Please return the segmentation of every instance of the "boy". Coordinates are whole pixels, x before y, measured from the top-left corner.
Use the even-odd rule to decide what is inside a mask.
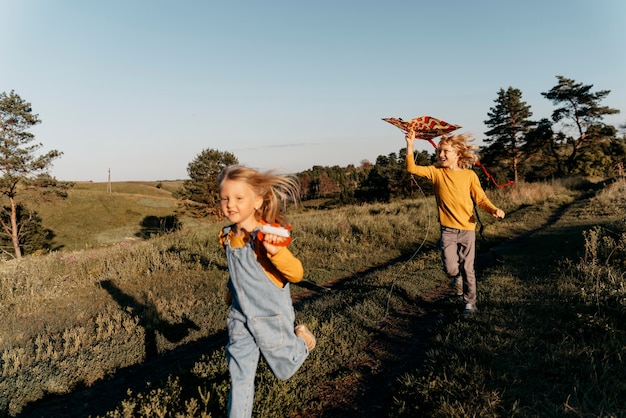
[[[433,182],[435,193],[441,230],[441,248],[444,271],[451,280],[451,284],[456,294],[463,297],[465,305],[463,314],[468,315],[476,312],[476,279],[474,267],[475,255],[475,235],[476,221],[473,210],[474,204],[498,219],[503,219],[506,214],[489,200],[481,186],[477,174],[469,168],[475,163],[476,157],[473,152],[477,147],[466,144],[471,136],[466,134],[443,136],[437,150],[440,166],[417,166],[414,161],[414,151],[415,131],[408,131],[405,137],[407,143],[406,156],[406,166],[409,173],[427,178]]]

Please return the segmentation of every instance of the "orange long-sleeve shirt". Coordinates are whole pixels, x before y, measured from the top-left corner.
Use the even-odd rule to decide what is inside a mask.
[[[473,209],[473,202],[486,212],[493,215],[498,209],[487,197],[475,172],[468,169],[454,170],[432,166],[419,166],[410,158],[406,158],[407,171],[412,174],[427,178],[433,182],[438,210],[439,221],[442,226],[464,230],[473,230],[477,227]]]

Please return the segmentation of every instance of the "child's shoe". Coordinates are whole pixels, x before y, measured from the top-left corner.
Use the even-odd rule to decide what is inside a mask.
[[[296,336],[304,340],[308,350],[310,352],[315,348],[316,344],[316,338],[311,332],[305,324],[301,324],[295,327],[295,332]]]
[[[476,311],[476,306],[470,303],[466,303],[463,313],[463,315],[468,316],[474,314]]]

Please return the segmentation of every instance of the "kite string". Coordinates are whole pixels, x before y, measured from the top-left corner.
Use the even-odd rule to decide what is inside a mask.
[[[432,220],[432,209],[427,209],[427,214],[426,218],[427,220],[425,232],[415,252],[404,262],[408,263],[417,256],[424,246],[430,234],[433,223]],[[395,276],[392,282],[387,295],[384,314],[380,320],[375,321],[370,318],[366,318],[362,315],[353,311],[352,313],[366,322],[382,322],[386,320],[389,314],[392,295],[397,281],[397,276]],[[411,175],[411,181],[415,184],[425,200],[428,199],[424,191],[417,181],[414,175]],[[346,300],[345,302],[348,307],[352,307]]]
[[[427,239],[430,234],[432,225],[432,213],[429,208],[427,211],[427,222],[426,231],[418,247],[414,253],[406,260],[406,264],[407,263],[413,260],[418,254],[426,243]],[[396,282],[397,276],[392,281],[392,282],[387,298],[385,313],[382,320],[386,319],[388,315],[390,307],[391,298]],[[415,178],[416,177],[411,173],[411,181],[415,184],[425,200],[428,199],[424,191]],[[415,162],[417,162],[417,156],[414,156]]]
[[[407,263],[414,259],[417,256],[424,246],[431,232],[432,224],[433,226],[432,217],[433,217],[431,209],[427,209],[427,214],[426,219],[427,219],[425,232],[417,248],[414,252],[405,262]],[[357,312],[353,311],[352,314],[357,316],[366,322],[381,322],[387,319],[390,309],[391,299],[397,280],[397,275],[392,281],[389,291],[387,295],[384,314],[380,320],[375,321],[370,318],[366,318]],[[412,181],[418,189],[425,201],[426,201],[427,197],[423,189],[417,181],[414,175],[411,174],[411,179]],[[315,285],[319,290],[331,291],[332,289],[323,286]],[[353,307],[346,301],[343,302],[350,308]],[[417,159],[415,155],[415,159],[417,163]]]

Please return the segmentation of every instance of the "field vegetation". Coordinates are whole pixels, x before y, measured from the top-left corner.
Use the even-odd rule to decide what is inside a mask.
[[[479,240],[479,312],[468,318],[461,316],[461,300],[451,296],[439,260],[437,219],[434,198],[425,196],[382,203],[347,205],[331,209],[291,208],[290,217],[294,225],[292,249],[305,265],[306,283],[292,288],[298,322],[307,323],[319,341],[303,368],[287,382],[277,381],[262,361],[257,374],[255,417],[321,417],[350,416],[393,417],[626,416],[626,277],[626,184],[623,179],[611,182],[573,179],[537,183],[526,183],[487,192],[492,200],[509,214],[502,222],[480,213],[483,228]],[[55,231],[56,252],[0,263],[0,413],[7,416],[224,417],[230,379],[224,358],[226,306],[224,301],[227,263],[215,237],[224,224],[180,217],[181,228],[145,231],[145,220],[177,216],[172,184],[114,184],[109,194],[105,184],[78,183],[65,201],[37,209],[48,228]]]

